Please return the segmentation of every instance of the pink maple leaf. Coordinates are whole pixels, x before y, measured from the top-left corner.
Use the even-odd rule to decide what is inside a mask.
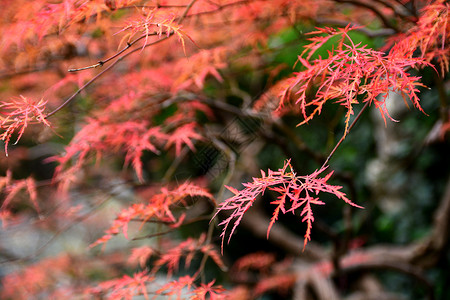
[[[192,122],[187,124],[183,125],[170,134],[165,148],[169,148],[173,145],[175,145],[175,149],[176,155],[179,155],[181,151],[181,147],[185,144],[193,151],[196,151],[192,140],[203,140],[204,138],[199,134],[195,131],[196,123]]]

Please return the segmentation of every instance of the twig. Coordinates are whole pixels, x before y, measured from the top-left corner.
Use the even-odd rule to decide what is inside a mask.
[[[161,236],[172,232],[180,228],[178,227],[176,228],[171,228],[165,231],[161,231],[156,233],[150,234],[143,236],[133,238],[132,240],[140,240],[155,237]],[[189,220],[181,224],[180,227],[182,226],[191,224],[196,222],[210,219],[210,217],[208,216],[200,216],[202,217],[197,217]],[[144,222],[152,222],[148,220],[147,220]],[[165,222],[157,222],[160,223],[160,224]],[[136,221],[136,219],[132,220],[135,221]]]
[[[127,42],[127,46],[123,49],[116,53],[110,57],[104,60],[98,61],[98,63],[88,66],[79,68],[69,69],[68,72],[76,72],[89,69],[101,67],[106,63],[119,56],[130,48],[135,44],[142,39],[147,37],[152,36],[158,35],[157,31],[152,33],[143,35],[131,42]],[[188,12],[193,5],[197,0],[192,0],[187,6],[183,5],[184,6],[175,6],[178,7],[186,7],[185,11],[184,11],[179,20],[180,24],[186,16]]]
[[[305,260],[314,261],[318,261],[322,260],[326,257],[329,257],[329,252],[320,245],[312,241],[308,242],[307,248],[303,248],[304,241],[301,237],[284,226],[280,223],[275,223],[272,227],[268,241],[272,243],[287,253],[298,256],[300,253]],[[252,232],[256,237],[265,239],[267,236],[267,228],[269,221],[266,215],[257,202],[254,208],[246,212],[246,217],[242,220],[242,225]]]
[[[101,67],[106,63],[113,59],[117,57],[133,46],[136,43],[142,39],[151,36],[157,35],[156,31],[154,33],[143,35],[131,42],[127,42],[127,46],[123,49],[116,53],[110,57],[104,60],[99,61],[95,64],[90,66],[80,68],[68,69],[68,72],[75,72],[94,68]]]
[[[162,179],[161,180],[162,183],[166,183],[169,182],[170,178],[172,178],[173,174],[174,174],[178,167],[189,152],[190,149],[186,146],[184,147],[183,147],[179,155],[176,155],[176,156],[172,163],[166,171]]]
[[[407,20],[408,20],[409,15],[403,11],[402,11],[397,7],[390,3],[385,0],[374,0],[374,1],[379,3],[387,7],[393,11],[396,15]],[[403,6],[402,6],[403,8],[405,7]]]
[[[32,73],[45,71],[50,69],[53,66],[49,64],[46,64],[42,66],[38,66],[34,68],[24,69],[18,71],[12,72],[0,72],[0,79],[6,79],[11,78],[17,76],[24,75]]]
[[[186,8],[183,13],[179,19],[179,22],[177,23],[181,24],[182,23],[184,19],[187,15],[189,11],[197,0],[191,0],[191,1],[186,7]]]
[[[281,131],[286,136],[292,141],[298,150],[306,152],[309,155],[317,162],[320,162],[324,160],[324,156],[323,156],[319,153],[317,151],[313,151],[292,129],[284,123],[283,123],[281,119],[278,119],[273,121],[273,125]]]
[[[59,111],[66,106],[72,101],[73,101],[78,94],[90,85],[96,80],[104,74],[127,56],[132,54],[142,49],[153,45],[161,42],[173,36],[173,34],[170,35],[162,38],[153,42],[146,44],[142,47],[133,50],[116,59],[113,63],[106,68],[94,77],[81,87],[71,96],[62,104],[54,110],[48,114],[47,114],[46,118],[50,117]]]
[[[62,234],[66,232],[76,225],[76,224],[81,223],[87,219],[91,217],[93,212],[98,209],[105,203],[113,198],[109,194],[97,204],[93,207],[86,213],[76,218],[70,223],[64,226],[52,235],[54,236],[49,239],[30,255],[23,257],[16,257],[15,259],[11,260],[4,261],[0,261],[0,265],[6,263],[10,263],[16,261],[29,261],[33,258],[40,256],[44,252],[46,248],[50,245]]]
[[[160,231],[152,234],[144,235],[146,236],[136,237],[131,240],[135,241],[140,240],[147,239],[155,237],[158,237],[163,235],[168,234],[174,231],[176,229],[174,228],[164,231]]]
[[[354,120],[347,130],[343,135],[339,141],[330,153],[323,164],[321,168],[327,167],[326,166],[333,155],[343,141],[347,135],[356,124],[357,122],[360,118],[362,114],[366,109],[369,105],[370,103],[371,102],[367,101]]]
[[[81,87],[73,94],[58,107],[51,112],[46,115],[46,119],[50,117],[59,111],[70,103],[79,94],[96,80],[109,70],[114,66],[121,60],[124,58],[120,57],[114,62],[113,63],[91,79],[85,84]]]
[[[116,59],[114,62],[105,69],[90,80],[84,85],[80,88],[62,104],[54,110],[48,114],[47,113],[46,119],[53,115],[66,106],[79,94],[87,87],[109,70],[119,62],[129,55],[150,46],[154,45],[163,41],[173,36],[174,32],[169,32],[168,35],[154,42],[148,43],[141,47],[133,50]],[[131,47],[128,43],[125,48],[108,59],[100,62],[95,65],[83,68],[88,69],[96,67],[101,66],[107,61],[113,59],[130,48]],[[180,19],[180,24],[185,17],[190,9],[197,0],[192,0],[183,13]],[[141,39],[149,35],[144,35],[132,42],[135,43]]]
[[[435,72],[433,72],[434,76],[434,80],[438,91],[440,107],[440,117],[443,123],[446,123],[448,120],[448,109],[447,98],[448,100],[446,93],[443,80],[444,75],[444,73],[442,77],[438,74]]]

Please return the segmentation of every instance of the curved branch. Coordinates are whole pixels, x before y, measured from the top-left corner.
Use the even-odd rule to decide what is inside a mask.
[[[393,29],[396,32],[400,32],[400,30],[390,22],[389,21],[383,13],[376,7],[370,4],[354,0],[334,0],[335,2],[342,3],[346,3],[365,8],[373,12],[381,21],[384,25],[385,27]]]
[[[410,260],[413,263],[423,267],[430,267],[436,265],[441,257],[445,254],[449,245],[450,233],[450,178],[449,176],[443,196],[440,203],[440,204],[436,210],[433,223],[433,228],[431,234],[422,242],[417,245],[413,254]]]
[[[400,262],[384,262],[370,261],[368,262],[359,264],[348,267],[342,269],[341,272],[348,273],[366,271],[370,271],[378,269],[387,270],[391,270],[399,272],[409,276],[415,279],[422,284],[425,288],[426,292],[428,296],[427,299],[431,300],[435,299],[434,290],[432,285],[426,278],[423,274],[421,269],[411,265]]]

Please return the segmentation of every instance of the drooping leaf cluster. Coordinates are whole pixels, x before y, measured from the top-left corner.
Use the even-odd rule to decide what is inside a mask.
[[[321,178],[319,176],[326,168],[319,169],[307,176],[297,176],[293,170],[289,161],[287,161],[282,168],[277,171],[273,171],[269,169],[267,174],[261,170],[261,178],[253,178],[253,182],[244,183],[244,189],[239,191],[231,187],[227,187],[234,195],[223,202],[219,204],[217,213],[230,211],[228,216],[218,225],[224,226],[221,236],[222,238],[222,250],[228,227],[231,226],[228,242],[247,211],[253,204],[257,197],[263,195],[267,191],[272,191],[279,194],[275,200],[270,203],[276,206],[267,231],[268,238],[272,227],[279,217],[280,213],[285,214],[290,213],[295,214],[300,210],[301,221],[306,222],[307,226],[306,232],[304,236],[304,247],[311,238],[311,230],[314,219],[312,205],[322,205],[326,204],[317,197],[320,192],[324,192],[333,194],[340,199],[353,206],[361,208],[346,197],[346,194],[339,190],[343,187],[331,185],[327,183],[332,174],[332,172]]]

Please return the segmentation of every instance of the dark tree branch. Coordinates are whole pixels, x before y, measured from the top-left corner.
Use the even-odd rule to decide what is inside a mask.
[[[346,273],[359,272],[378,270],[391,270],[402,273],[411,277],[415,279],[423,286],[424,286],[427,294],[427,299],[431,300],[435,300],[434,290],[432,285],[426,278],[423,274],[422,270],[419,268],[401,261],[393,262],[385,262],[369,261],[367,262],[353,265],[342,269],[342,272]]]
[[[375,6],[368,3],[358,1],[354,0],[334,0],[335,2],[340,3],[346,3],[365,8],[373,12],[381,21],[384,25],[384,26],[393,30],[396,32],[400,32],[400,30],[388,20],[384,14]]]
[[[422,242],[416,245],[415,250],[410,259],[411,263],[424,267],[431,267],[437,264],[441,257],[445,254],[449,247],[450,231],[450,178],[449,176],[442,199],[435,213],[431,234]]]
[[[395,32],[396,31],[391,28],[385,28],[374,30],[363,27],[358,27],[356,26],[362,26],[359,24],[351,22],[350,24],[357,27],[354,29],[354,30],[362,33],[371,38],[389,36],[395,33]],[[326,18],[322,18],[318,17],[315,21],[320,24],[325,24],[344,27],[348,25],[350,23],[347,21],[339,20]]]
[[[329,256],[328,252],[316,243],[310,241],[304,249],[303,246],[304,240],[286,228],[278,222],[274,224],[270,231],[269,242],[270,242],[279,247],[288,253],[296,256],[300,255],[305,259],[313,261],[319,261]],[[253,208],[246,212],[246,214],[242,221],[242,226],[244,226],[256,236],[262,239],[267,239],[267,230],[269,223],[269,219],[258,206],[256,202]]]

